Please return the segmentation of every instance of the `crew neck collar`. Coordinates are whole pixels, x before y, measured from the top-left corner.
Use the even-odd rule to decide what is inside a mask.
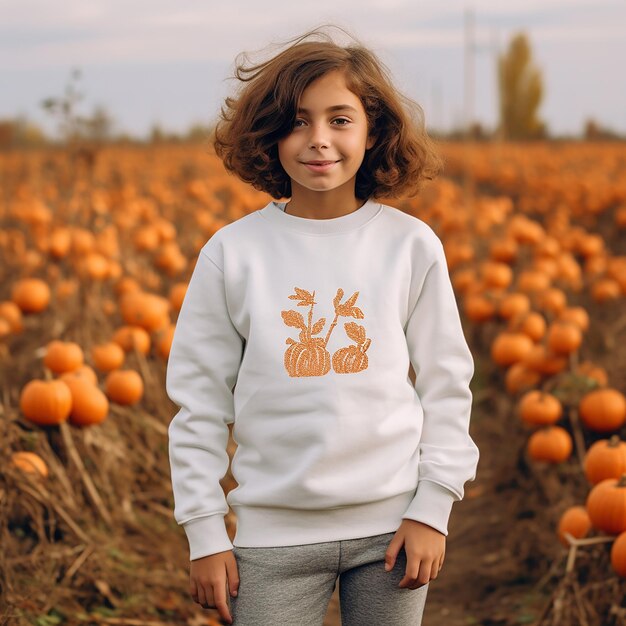
[[[382,205],[370,198],[358,209],[340,217],[325,219],[315,219],[301,217],[285,213],[286,202],[272,201],[258,212],[261,216],[280,226],[299,232],[316,235],[329,235],[349,232],[362,226],[379,214],[382,210]]]

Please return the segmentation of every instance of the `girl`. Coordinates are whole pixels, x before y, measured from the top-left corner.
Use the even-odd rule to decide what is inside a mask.
[[[299,38],[267,62],[236,68],[243,87],[237,97],[228,98],[216,131],[215,148],[229,170],[276,200],[220,229],[201,249],[178,320],[167,367],[167,393],[180,408],[169,426],[169,446],[176,521],[184,527],[190,545],[190,594],[203,608],[216,607],[224,621],[240,626],[321,626],[337,578],[343,626],[420,625],[429,582],[443,567],[448,520],[453,502],[463,498],[465,481],[474,479],[479,453],[469,434],[473,361],[464,337],[441,242],[425,222],[375,199],[415,193],[423,179],[432,177],[441,165],[425,132],[420,106],[395,92],[385,67],[362,45],[340,46],[318,29]],[[228,424],[238,445],[231,468],[238,486],[225,497],[219,482],[228,469]],[[232,544],[223,523],[230,504],[237,517],[237,529]]]

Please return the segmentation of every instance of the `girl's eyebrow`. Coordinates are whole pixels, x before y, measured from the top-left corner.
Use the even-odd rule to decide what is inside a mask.
[[[346,104],[340,104],[338,105],[334,105],[326,109],[327,112],[331,112],[339,110],[349,110],[357,112],[356,108],[350,105]],[[300,113],[307,114],[311,112],[308,109],[302,108],[298,108],[297,112]]]

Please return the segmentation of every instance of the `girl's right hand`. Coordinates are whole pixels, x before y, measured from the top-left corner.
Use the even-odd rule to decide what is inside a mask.
[[[227,599],[227,586],[231,595],[237,595],[239,584],[239,578],[237,564],[233,551],[229,550],[190,561],[190,590],[192,598],[204,608],[216,608],[222,618],[230,624],[233,622]]]

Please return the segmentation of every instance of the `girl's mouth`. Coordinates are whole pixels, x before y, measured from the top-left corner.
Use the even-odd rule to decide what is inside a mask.
[[[333,165],[335,165],[336,161],[309,161],[307,162],[302,162],[308,169],[314,172],[325,172],[332,168]]]

